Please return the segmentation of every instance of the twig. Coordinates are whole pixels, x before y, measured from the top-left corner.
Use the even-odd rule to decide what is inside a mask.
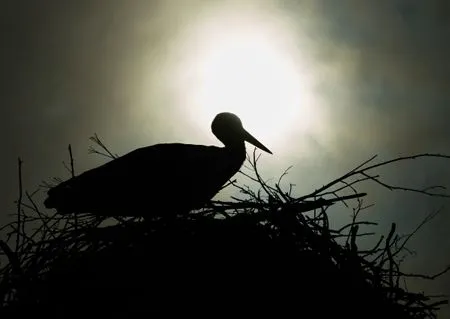
[[[70,167],[71,177],[75,177],[74,163],[74,159],[73,157],[71,145],[69,143],[68,148],[70,159]]]
[[[450,271],[450,265],[438,273],[433,275],[426,275],[420,274],[408,273],[398,272],[398,274],[405,277],[416,278],[420,278],[429,280],[433,280],[445,274]]]
[[[20,231],[21,227],[21,223],[22,207],[21,209],[22,201],[22,195],[23,191],[22,180],[22,165],[23,161],[22,161],[19,156],[18,161],[18,169],[19,189],[19,194],[17,202],[17,227]],[[18,251],[18,249],[20,245],[20,237],[17,233],[16,240],[16,244],[15,251]]]

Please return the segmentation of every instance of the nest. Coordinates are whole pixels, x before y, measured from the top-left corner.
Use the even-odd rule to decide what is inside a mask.
[[[164,218],[164,207],[149,207],[161,211],[161,217],[147,222],[137,218],[102,218],[90,215],[61,215],[41,210],[35,199],[36,194],[23,193],[21,184],[15,220],[1,228],[8,237],[0,243],[3,254],[0,288],[2,318],[41,314],[46,317],[77,317],[84,314],[123,315],[130,317],[145,315],[155,318],[194,315],[198,317],[247,316],[277,317],[344,316],[348,318],[435,318],[439,308],[448,302],[443,296],[428,296],[421,292],[407,291],[404,278],[415,277],[432,280],[446,272],[448,268],[433,276],[403,273],[400,268],[402,259],[409,251],[406,245],[415,232],[438,213],[432,213],[409,235],[398,235],[395,224],[369,249],[360,249],[360,238],[378,235],[365,229],[377,224],[360,219],[361,213],[370,206],[364,206],[365,193],[358,192],[356,188],[362,182],[374,182],[389,189],[415,192],[432,196],[448,197],[436,187],[423,190],[388,185],[371,173],[374,169],[396,162],[421,157],[450,157],[436,154],[423,154],[372,164],[375,156],[339,178],[304,196],[293,196],[293,185],[281,186],[287,170],[273,186],[262,179],[257,167],[258,158],[254,152],[241,174],[257,186],[251,187],[232,181],[225,187],[236,187],[242,196],[229,202],[211,201],[202,209],[186,215]],[[329,224],[328,211],[340,204],[352,211],[352,217],[348,224],[335,230]],[[21,182],[21,162],[19,158],[19,178]],[[69,170],[74,173],[71,155],[71,164]],[[97,138],[98,145],[106,149]],[[114,157],[109,151],[105,154]]]

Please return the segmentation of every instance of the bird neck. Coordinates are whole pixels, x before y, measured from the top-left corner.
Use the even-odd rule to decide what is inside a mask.
[[[224,147],[228,150],[233,153],[238,154],[244,154],[245,157],[246,148],[245,150],[245,143],[244,141],[240,141],[238,142],[236,141],[232,143],[229,143]]]

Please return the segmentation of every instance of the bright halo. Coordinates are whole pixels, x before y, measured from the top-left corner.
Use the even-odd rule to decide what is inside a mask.
[[[217,15],[209,15],[209,19],[204,19],[185,40],[183,48],[186,57],[180,65],[180,74],[182,82],[180,95],[182,99],[179,103],[186,104],[187,114],[207,129],[213,117],[219,112],[228,111],[236,113],[242,120],[245,128],[262,142],[268,146],[281,140],[292,130],[306,131],[312,124],[315,115],[311,102],[307,68],[301,63],[294,36],[280,20],[261,15],[239,12],[225,12],[218,10]]]

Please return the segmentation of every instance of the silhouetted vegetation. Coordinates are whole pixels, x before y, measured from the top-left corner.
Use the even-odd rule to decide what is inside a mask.
[[[0,244],[4,257],[1,272],[0,292],[3,318],[8,314],[16,316],[41,313],[47,317],[73,317],[92,313],[134,315],[145,313],[160,317],[191,314],[199,316],[218,317],[230,314],[234,317],[293,317],[398,318],[436,318],[436,311],[448,301],[442,296],[428,296],[421,292],[409,292],[404,285],[404,278],[415,277],[433,280],[448,270],[432,276],[403,273],[400,263],[408,253],[407,243],[418,230],[439,212],[432,212],[411,234],[398,235],[395,224],[369,249],[359,248],[359,238],[378,235],[368,230],[377,223],[361,219],[361,212],[370,207],[364,203],[365,194],[356,190],[362,182],[373,182],[391,190],[400,190],[438,197],[449,197],[441,186],[419,189],[389,185],[373,172],[378,168],[397,162],[426,157],[450,159],[440,154],[421,154],[375,163],[373,157],[337,179],[304,196],[295,197],[292,184],[283,186],[287,171],[273,185],[263,179],[258,170],[258,155],[254,152],[239,173],[257,186],[250,187],[233,179],[226,187],[236,187],[242,195],[227,202],[213,200],[203,209],[173,218],[156,217],[151,221],[144,222],[139,218],[102,218],[90,215],[60,215],[41,209],[36,199],[39,192],[27,193],[21,183],[21,162],[19,158],[20,187],[15,220],[1,228],[7,237]],[[353,216],[346,226],[335,229],[329,225],[328,211],[338,204],[347,207]],[[102,148],[91,152],[116,158],[96,136],[91,139]],[[142,199],[144,208],[165,211],[150,199]],[[72,153],[69,147],[70,156],[69,173],[75,175]]]

